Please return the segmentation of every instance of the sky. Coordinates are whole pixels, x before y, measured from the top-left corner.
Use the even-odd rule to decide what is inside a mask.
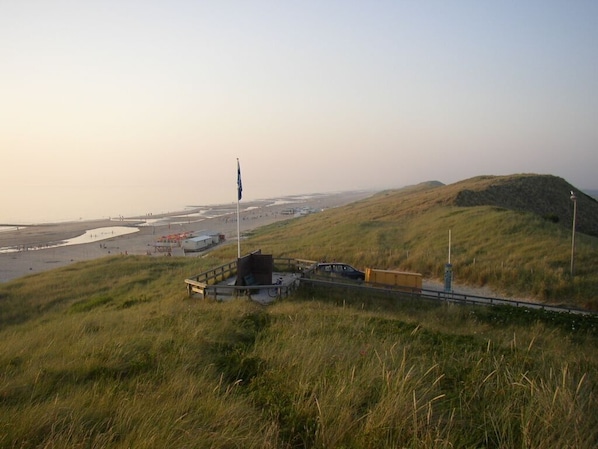
[[[375,1],[329,0],[284,1],[118,0],[0,0],[0,223],[63,220],[173,211],[189,205],[236,203],[236,159],[240,159],[244,201],[307,193],[389,189],[435,180],[448,184],[479,175],[533,173],[558,175],[581,189],[598,189],[598,2],[594,0],[416,1],[411,0]]]

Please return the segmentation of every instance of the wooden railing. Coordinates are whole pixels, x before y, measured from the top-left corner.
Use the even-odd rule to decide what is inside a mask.
[[[251,286],[224,285],[220,284],[227,279],[233,280],[237,273],[237,261],[235,260],[186,279],[185,280],[188,296],[192,297],[197,294],[203,298],[223,296],[240,296],[245,294],[247,290],[251,290]],[[310,260],[277,257],[279,258],[273,258],[274,271],[293,272],[299,273],[312,267],[315,262]],[[297,286],[277,285],[274,284],[270,285],[260,285],[259,289],[275,289],[282,297],[287,296]]]
[[[482,305],[505,305],[550,311],[581,314],[596,315],[596,312],[578,309],[574,307],[560,306],[494,297],[487,297],[451,292],[404,287],[398,288],[373,286],[366,284],[318,279],[312,276],[313,268],[316,262],[309,260],[289,258],[274,258],[274,271],[293,272],[302,274],[298,281],[302,284],[332,288],[342,288],[380,293],[405,298],[415,298],[437,300],[461,304]],[[236,276],[237,268],[237,262],[233,261],[184,280],[186,281],[189,298],[198,293],[203,298],[227,295],[238,296],[244,295],[252,286],[217,285],[225,280]],[[286,297],[298,286],[297,282],[290,285],[285,286],[277,285],[260,285],[259,289],[276,289],[278,297]]]
[[[188,296],[192,297],[195,293],[199,294],[203,297],[205,297],[206,289],[211,285],[213,285],[223,281],[236,275],[237,267],[237,263],[236,260],[217,267],[186,279],[185,282],[187,286]]]

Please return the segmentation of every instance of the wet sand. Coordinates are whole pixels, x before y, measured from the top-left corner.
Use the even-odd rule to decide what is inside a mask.
[[[97,220],[44,224],[21,227],[17,229],[0,232],[0,248],[19,248],[18,251],[0,253],[0,282],[6,282],[33,273],[41,272],[68,265],[75,262],[94,259],[116,254],[145,255],[153,257],[163,257],[168,253],[156,251],[155,243],[162,236],[185,232],[215,231],[224,234],[228,241],[237,239],[236,203],[227,205],[206,206],[175,213],[145,217],[130,217],[123,220]],[[300,197],[292,197],[280,198],[284,201],[266,200],[247,202],[241,201],[240,216],[240,234],[277,221],[286,220],[294,216],[282,213],[290,208],[300,209],[305,207],[318,211],[347,204],[371,196],[373,192],[346,192]],[[115,226],[132,226],[138,228],[138,232],[82,244],[63,246],[54,246],[65,240],[83,235],[88,230]],[[184,256],[183,250],[174,250],[172,256]],[[213,218],[203,218],[197,215],[198,210],[204,211],[203,216],[213,216]]]

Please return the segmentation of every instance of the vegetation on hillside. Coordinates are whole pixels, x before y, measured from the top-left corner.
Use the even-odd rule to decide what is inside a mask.
[[[222,303],[187,298],[182,280],[187,273],[213,266],[215,260],[117,256],[75,265],[0,285],[1,308],[0,325],[0,447],[139,448],[312,448],[335,447],[358,448],[482,448],[594,448],[598,442],[597,376],[598,372],[598,322],[596,318],[509,308],[474,308],[429,302],[358,296],[326,290],[303,289],[295,296],[265,308],[242,298]]]
[[[442,278],[445,264],[448,260],[449,229],[451,233],[451,259],[456,283],[490,287],[504,295],[522,297],[598,310],[598,237],[576,232],[575,276],[571,278],[571,225],[563,219],[555,219],[562,210],[551,205],[559,203],[570,207],[569,188],[560,178],[542,176],[520,175],[508,177],[481,177],[446,186],[427,184],[402,190],[385,192],[347,206],[268,226],[250,233],[250,239],[242,245],[249,251],[261,248],[265,253],[316,260],[341,260],[363,268],[368,267],[405,270],[421,272],[425,277]],[[587,196],[577,200],[587,216],[598,216],[598,202]],[[478,193],[469,195],[477,201],[469,206],[459,205],[465,191]],[[551,207],[526,211],[523,206],[533,200]],[[536,199],[543,192],[559,192],[559,198]],[[217,253],[225,257],[234,258],[233,248],[225,248]],[[559,187],[546,187],[550,179]],[[533,189],[535,179],[539,187]]]
[[[200,258],[117,256],[80,263],[0,284],[0,448],[325,448],[594,448],[598,446],[598,316],[563,314],[508,307],[467,307],[432,301],[378,297],[371,294],[302,287],[294,296],[266,307],[242,298],[221,302],[187,298],[184,279],[235,258],[237,245],[229,245]],[[453,261],[458,280],[532,293],[560,302],[596,305],[596,237],[579,235],[578,272],[573,280],[568,276],[570,235],[566,227],[539,214],[490,205],[457,206],[452,199],[461,190],[435,184],[380,194],[363,202],[262,228],[242,242],[247,251],[259,248],[276,255],[318,259],[342,259],[360,266],[411,269],[439,277],[446,260],[448,229],[453,231]]]

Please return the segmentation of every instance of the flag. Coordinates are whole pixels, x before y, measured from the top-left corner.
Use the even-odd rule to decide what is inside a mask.
[[[237,184],[238,196],[238,200],[241,200],[242,198],[242,188],[241,173],[239,161],[237,158]]]

